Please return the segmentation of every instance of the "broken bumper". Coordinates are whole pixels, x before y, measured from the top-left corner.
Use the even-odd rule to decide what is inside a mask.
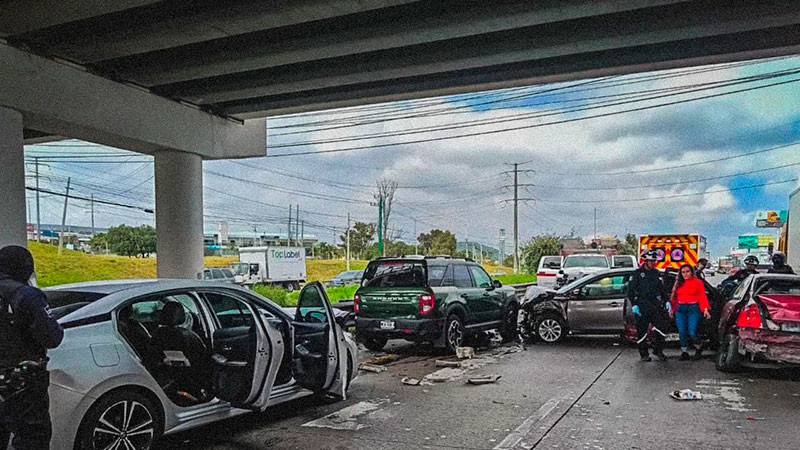
[[[792,333],[759,329],[743,329],[739,331],[740,342],[739,347],[740,353],[743,352],[748,355],[752,355],[754,360],[760,360],[781,365],[800,365],[800,333]]]
[[[432,340],[436,340],[441,336],[444,325],[444,319],[404,320],[366,318],[356,317],[356,331],[357,335],[382,337],[390,339]],[[389,321],[394,323],[394,329],[383,329],[380,323]]]

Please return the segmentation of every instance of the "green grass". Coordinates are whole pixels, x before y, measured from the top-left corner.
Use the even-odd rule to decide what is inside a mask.
[[[493,278],[500,281],[504,285],[511,285],[516,284],[531,283],[537,281],[537,276],[530,274],[514,274],[510,275],[507,275],[495,277]]]
[[[290,293],[280,287],[266,286],[261,285],[253,287],[253,290],[263,296],[271,300],[281,306],[296,306],[300,295],[300,291],[295,291]],[[358,286],[347,286],[343,287],[339,287],[325,288],[331,303],[335,304],[341,301],[347,301],[352,300]]]

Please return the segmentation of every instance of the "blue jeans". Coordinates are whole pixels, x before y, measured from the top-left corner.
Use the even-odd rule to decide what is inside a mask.
[[[698,304],[679,304],[675,317],[677,326],[680,336],[681,350],[686,351],[690,344],[698,344],[698,330],[702,315]]]

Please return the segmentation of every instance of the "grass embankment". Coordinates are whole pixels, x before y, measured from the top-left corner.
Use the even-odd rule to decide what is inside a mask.
[[[296,306],[299,296],[299,291],[292,292],[290,293],[279,287],[261,286],[256,286],[253,290],[281,306]],[[358,286],[348,286],[344,287],[335,287],[325,288],[331,303],[335,304],[341,301],[347,301],[352,300]]]
[[[512,274],[510,275],[498,276],[493,278],[500,281],[504,285],[511,285],[516,284],[531,283],[537,281],[537,276],[529,274]]]

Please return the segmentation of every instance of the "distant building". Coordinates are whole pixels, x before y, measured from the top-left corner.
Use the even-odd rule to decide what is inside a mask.
[[[563,237],[558,239],[562,246],[562,249],[567,250],[573,250],[584,249],[586,246],[582,238],[578,237]]]

